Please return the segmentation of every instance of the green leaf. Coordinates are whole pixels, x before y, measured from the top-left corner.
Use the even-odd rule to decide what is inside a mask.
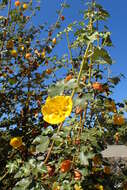
[[[97,31],[90,36],[89,37],[90,42],[93,43],[96,39],[97,41],[98,32]]]
[[[112,64],[112,60],[108,53],[105,49],[101,48],[99,48],[95,47],[94,49],[93,60],[99,63],[98,60],[100,61],[101,60],[105,61],[105,63],[110,64]]]
[[[61,95],[64,91],[65,90],[70,90],[76,88],[77,86],[78,88],[76,79],[72,79],[70,80],[67,82],[66,82],[63,80],[57,82],[56,84],[51,86],[48,90],[48,92],[49,96],[54,97],[52,96]]]
[[[14,177],[15,178],[19,178],[23,177],[23,173],[21,169],[20,167],[20,169],[16,174]]]
[[[78,87],[77,82],[77,80],[76,79],[72,79],[68,81],[69,82],[64,83],[64,89],[66,90],[70,90],[75,88]]]
[[[7,81],[11,84],[9,85],[13,85],[16,84],[17,80],[15,78],[11,78]]]
[[[43,190],[46,190],[40,183],[36,183],[36,186],[33,187],[29,190],[41,190],[39,189]]]
[[[120,77],[115,77],[107,79],[112,83],[116,85],[120,82]]]
[[[21,179],[18,183],[17,181],[16,186],[18,186],[13,188],[13,190],[17,190],[17,188],[18,187],[20,187],[20,190],[26,190],[32,181],[30,178],[25,178]]]
[[[9,173],[12,173],[18,169],[18,165],[16,161],[15,160],[12,164],[12,162],[7,164],[7,166],[6,166],[8,170]]]
[[[30,167],[31,168],[35,168],[36,167],[36,163],[35,159],[30,159],[28,163],[29,163],[28,169]]]
[[[106,46],[110,47],[113,46],[110,36],[112,34],[109,32],[105,32],[107,33],[102,34],[102,46]]]
[[[78,97],[74,98],[73,103],[73,105],[74,107],[79,106],[83,108],[84,108],[86,103],[87,103],[88,100],[91,100],[92,96],[92,94],[90,93],[88,93],[84,95],[80,98]]]
[[[65,3],[64,3],[60,5],[64,8],[69,8],[71,6],[69,4]]]
[[[64,80],[63,80],[59,82],[57,82],[54,86],[53,84],[50,88],[49,86],[48,92],[49,96],[53,97],[54,96],[59,95],[64,92]]]
[[[15,178],[20,178],[29,176],[31,172],[31,168],[34,168],[36,166],[32,164],[30,164],[31,160],[32,160],[36,161],[34,159],[30,159],[28,163],[27,161],[24,166],[20,168],[20,169],[16,174],[14,177]]]
[[[47,167],[41,163],[40,163],[38,164],[37,165],[38,171],[45,173],[47,172]]]
[[[83,168],[81,171],[81,172],[84,177],[88,175],[89,173],[87,168]]]
[[[99,20],[108,20],[106,19],[110,17],[109,13],[105,10],[103,8],[100,4],[96,4],[95,2],[95,6],[97,9],[98,10],[96,19]]]
[[[49,138],[47,136],[43,136],[41,139],[41,140],[40,144],[36,146],[36,151],[39,152],[43,153],[44,152],[47,150],[49,143]]]
[[[63,138],[61,138],[56,132],[52,137],[53,140],[58,144],[62,143],[63,142]]]
[[[19,186],[15,187],[11,190],[13,190],[25,190],[23,188],[21,189],[21,187]]]
[[[38,162],[40,163],[37,163],[35,167],[32,167],[31,172],[33,175],[37,177],[39,172],[40,173],[42,173],[40,174],[48,172],[47,171],[46,165],[45,167],[43,164],[43,162]]]
[[[89,165],[88,158],[84,153],[83,151],[79,153],[81,154],[79,156],[81,164],[87,166]]]
[[[36,145],[41,143],[41,140],[42,136],[37,136],[33,141],[32,143]]]
[[[2,3],[1,1],[0,5],[7,5],[8,4],[8,0],[2,0]]]

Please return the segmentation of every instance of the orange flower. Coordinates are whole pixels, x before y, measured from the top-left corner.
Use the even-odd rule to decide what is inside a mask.
[[[47,69],[46,72],[46,74],[50,75],[52,73],[52,69]]]
[[[104,173],[109,175],[111,172],[111,170],[109,166],[104,166]]]
[[[52,42],[55,46],[56,42],[56,38],[53,38],[52,41]]]
[[[62,14],[61,16],[61,20],[64,21],[65,19],[65,18]]]
[[[93,89],[101,92],[103,91],[103,85],[102,84],[98,82],[94,82],[92,85]]]
[[[80,173],[81,172],[75,169],[74,172],[74,179],[76,180],[80,180],[82,176],[82,174]]]
[[[26,53],[25,57],[26,59],[30,59],[31,55],[31,53]]]
[[[22,147],[22,138],[20,137],[15,137],[10,140],[10,145],[14,148],[16,149],[20,147],[21,145]]]
[[[70,74],[68,75],[67,75],[64,81],[65,83],[70,80],[71,80],[73,76]]]
[[[113,120],[114,118],[114,125],[121,125],[125,124],[125,120],[123,116],[121,115],[115,114]]]
[[[71,160],[65,160],[61,163],[60,170],[63,174],[64,173],[69,171],[71,167]]]
[[[20,6],[20,1],[15,1],[15,5],[16,7]]]

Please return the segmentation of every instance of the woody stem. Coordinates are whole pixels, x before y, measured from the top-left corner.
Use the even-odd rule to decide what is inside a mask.
[[[55,141],[53,140],[48,152],[46,157],[44,161],[44,164],[46,164],[51,154],[51,152],[53,148]],[[60,131],[63,125],[63,123],[61,123],[58,128],[57,133],[57,135]]]
[[[80,80],[83,68],[86,63],[87,58],[89,49],[90,47],[91,42],[89,42],[86,49],[85,53],[83,57],[83,59],[81,63],[79,74],[77,80],[77,85],[79,85]],[[76,89],[73,89],[71,96],[72,99],[75,93]]]

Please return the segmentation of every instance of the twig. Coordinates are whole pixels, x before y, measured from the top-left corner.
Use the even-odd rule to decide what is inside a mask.
[[[68,47],[69,52],[70,56],[70,62],[72,65],[72,70],[73,74],[75,74],[73,64],[72,53],[69,39],[68,32],[69,31],[66,31],[66,35]]]
[[[50,147],[46,157],[44,161],[44,164],[46,164],[51,154],[51,152],[53,148],[55,142],[54,139]],[[63,123],[61,123],[58,128],[57,133],[57,135],[60,131],[63,125]]]
[[[91,83],[91,79],[92,65],[92,55],[90,58],[89,71],[89,79],[88,83],[90,84]],[[90,29],[92,34],[93,27],[93,23],[92,18],[90,18],[90,24],[89,22],[90,25]],[[92,52],[93,47],[91,43],[90,45],[90,49]],[[94,2],[95,1],[92,1],[92,6]]]
[[[79,83],[81,76],[84,65],[85,64],[87,59],[88,53],[90,46],[91,42],[88,43],[88,44],[83,58],[80,69],[77,81],[78,86],[79,84]]]
[[[8,26],[9,18],[11,6],[11,0],[9,0],[8,8],[8,12],[6,21],[5,26],[6,28]],[[5,38],[4,36],[1,46],[1,50],[2,52],[4,45],[6,36]]]
[[[1,181],[8,175],[8,171],[0,178],[0,182]]]

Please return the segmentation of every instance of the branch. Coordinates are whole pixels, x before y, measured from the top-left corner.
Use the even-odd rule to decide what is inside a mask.
[[[51,154],[51,152],[53,148],[55,142],[54,139],[50,147],[46,157],[44,161],[44,164],[46,164]],[[57,135],[60,131],[63,125],[63,123],[61,123],[58,128],[57,133]]]
[[[66,35],[68,47],[69,52],[70,56],[70,62],[72,65],[72,71],[74,75],[75,73],[73,65],[72,53],[69,39],[68,32],[66,30]]]
[[[5,27],[9,26],[8,25],[9,18],[11,6],[11,0],[9,0],[8,9],[7,19],[6,20]],[[3,49],[6,36],[4,36],[3,39],[1,46],[1,52]]]

